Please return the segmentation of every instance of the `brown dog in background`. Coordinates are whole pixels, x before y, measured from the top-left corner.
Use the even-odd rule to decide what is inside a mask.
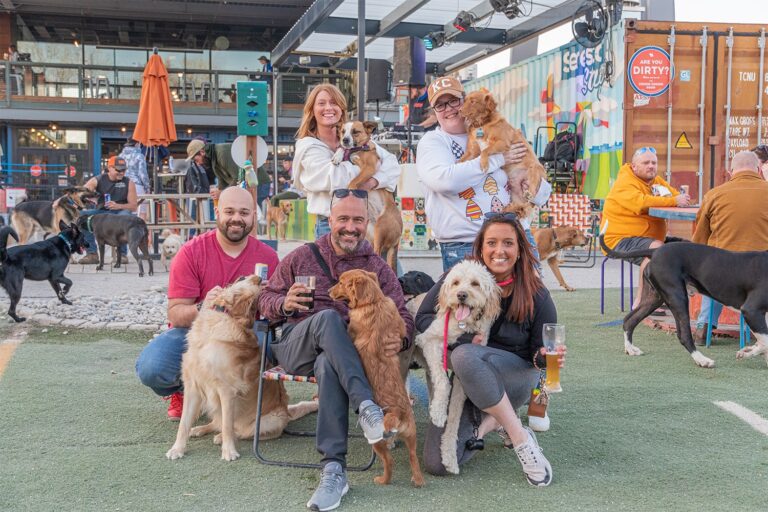
[[[369,121],[355,121],[345,123],[342,129],[341,146],[334,155],[333,163],[337,165],[348,155],[349,161],[360,168],[360,172],[349,184],[349,189],[358,189],[375,174],[379,160],[375,146],[371,141],[371,134],[376,130],[376,124]],[[398,250],[403,229],[402,217],[396,203],[394,194],[384,189],[378,189],[369,193],[369,195],[376,193],[381,195],[384,203],[382,212],[376,217],[372,217],[373,222],[373,243],[375,253],[385,258],[389,266],[397,273],[396,265]],[[372,205],[369,200],[369,212]]]
[[[416,423],[404,382],[401,378],[397,355],[385,356],[383,346],[385,342],[395,338],[399,343],[407,334],[405,325],[393,300],[385,296],[381,290],[376,274],[360,270],[350,270],[341,275],[338,283],[330,289],[330,296],[335,300],[346,300],[349,306],[349,332],[359,353],[367,377],[373,390],[376,403],[385,411],[384,422],[385,431],[393,432],[403,439],[408,449],[413,485],[419,487],[425,485],[416,450]],[[375,477],[374,481],[379,484],[389,484],[392,476],[393,460],[389,450],[387,439],[382,439],[372,447],[383,462],[384,471],[382,475]]]
[[[487,172],[490,155],[507,151],[514,143],[525,143],[528,151],[522,162],[512,165],[505,165],[503,168],[508,177],[510,188],[510,203],[504,210],[517,213],[521,218],[527,218],[532,211],[533,207],[530,201],[538,191],[542,178],[546,178],[546,171],[535,155],[533,149],[520,131],[511,126],[497,110],[497,104],[489,90],[483,89],[468,94],[460,111],[467,125],[468,137],[467,150],[460,160],[464,162],[479,157],[482,170]],[[523,180],[527,181],[527,190],[523,186]]]
[[[175,443],[165,456],[173,461],[184,456],[189,436],[197,437],[220,431],[214,438],[214,444],[221,444],[221,459],[232,461],[240,457],[235,446],[235,440],[252,438],[254,434],[257,400],[260,378],[260,348],[252,328],[257,311],[257,302],[262,286],[260,277],[252,275],[227,287],[213,301],[205,301],[187,336],[188,347],[182,358],[182,376],[185,390],[184,405]],[[318,402],[303,402],[289,406],[287,393],[281,381],[265,381],[259,438],[267,440],[279,437],[289,422],[317,410]],[[210,420],[208,424],[192,428],[202,410]]]
[[[272,239],[271,232],[271,228],[274,223],[275,227],[275,239],[279,238],[281,240],[286,240],[286,227],[293,209],[293,204],[287,201],[283,201],[279,206],[275,207],[270,204],[267,209],[266,215],[267,231],[268,239]]]
[[[71,187],[63,190],[63,195],[53,201],[36,200],[19,202],[13,209],[10,220],[11,225],[19,236],[19,244],[23,245],[27,243],[37,230],[41,231],[45,238],[49,235],[54,235],[60,232],[59,226],[61,221],[68,225],[76,221],[79,216],[80,211],[86,208],[86,202],[97,198],[98,194],[83,187]]]
[[[534,230],[533,234],[539,253],[541,262],[546,260],[553,273],[561,287],[568,291],[574,291],[575,289],[569,286],[565,281],[560,271],[559,266],[561,262],[558,258],[560,250],[572,247],[580,247],[586,245],[591,237],[587,235],[579,228],[572,226],[561,226],[563,227],[547,228]]]

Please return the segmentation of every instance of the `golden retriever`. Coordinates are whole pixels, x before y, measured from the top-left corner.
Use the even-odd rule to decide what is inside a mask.
[[[348,301],[350,318],[349,332],[360,355],[366,375],[372,387],[377,404],[385,410],[384,429],[395,433],[404,440],[409,453],[413,486],[420,487],[425,484],[416,452],[416,424],[408,395],[403,381],[400,377],[398,355],[384,356],[383,343],[394,338],[399,343],[407,334],[405,325],[394,302],[381,291],[376,274],[362,270],[350,270],[341,275],[338,283],[330,289],[331,299]],[[389,484],[392,476],[393,461],[388,445],[388,440],[384,439],[375,444],[373,448],[382,461],[384,468],[383,474],[374,478],[376,484]]]
[[[257,311],[257,302],[262,286],[260,277],[253,275],[231,285],[212,301],[204,303],[187,336],[188,348],[182,359],[182,376],[185,390],[184,405],[175,443],[165,455],[172,460],[179,459],[184,455],[189,435],[196,437],[219,431],[213,443],[221,443],[221,458],[228,461],[236,460],[240,456],[235,447],[235,440],[252,438],[254,434],[258,388],[260,380],[260,348],[252,328]],[[259,439],[271,439],[279,437],[289,422],[317,410],[317,402],[303,402],[288,406],[288,395],[281,381],[265,381]],[[208,424],[192,428],[202,410],[212,420]]]
[[[274,223],[275,229],[275,239],[279,238],[281,240],[286,240],[286,228],[289,221],[290,215],[293,211],[293,204],[288,201],[282,201],[280,205],[276,207],[270,204],[267,209],[266,215],[267,231],[268,239],[272,239],[271,232],[271,228]]]
[[[525,139],[521,131],[512,127],[497,110],[497,104],[490,92],[485,89],[469,93],[466,97],[460,111],[467,125],[468,137],[467,149],[460,161],[464,162],[480,156],[481,168],[486,172],[488,168],[490,155],[507,151],[513,143],[525,142],[528,151],[522,162],[512,165],[505,165],[503,169],[508,177],[510,192],[510,203],[504,210],[517,213],[521,218],[527,218],[534,208],[529,201],[538,191],[542,178],[546,178],[546,171],[537,158],[531,146]],[[523,185],[523,181],[527,181],[527,189]]]

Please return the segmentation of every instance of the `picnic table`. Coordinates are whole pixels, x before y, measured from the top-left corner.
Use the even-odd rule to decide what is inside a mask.
[[[649,209],[649,215],[670,220],[695,221],[699,206],[693,206],[691,207],[653,207]]]

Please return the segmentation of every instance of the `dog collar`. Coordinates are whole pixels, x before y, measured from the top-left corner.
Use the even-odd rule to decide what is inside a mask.
[[[86,227],[89,232],[92,232],[92,221],[93,215],[91,215],[87,217],[86,223]]]
[[[553,228],[552,232],[553,236],[553,239],[555,243],[555,246],[557,250],[561,250],[562,248],[560,243],[557,239],[556,232],[554,228]]]
[[[475,129],[475,136],[476,138],[480,138],[484,137],[484,131],[482,127],[480,127]]]
[[[343,161],[349,161],[352,154],[362,151],[367,151],[372,148],[366,143],[361,146],[353,147],[348,149],[344,149]]]
[[[75,208],[79,210],[80,209],[78,206],[71,197],[67,197],[68,204],[75,207]]]
[[[516,278],[513,276],[508,279],[500,282],[496,282],[499,287],[503,287],[512,284]]]
[[[60,239],[64,241],[68,248],[70,252],[73,252],[73,243],[69,240],[61,233],[59,233],[58,236]]]

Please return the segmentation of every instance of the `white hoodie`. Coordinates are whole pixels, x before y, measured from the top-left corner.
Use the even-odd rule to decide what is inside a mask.
[[[297,140],[293,162],[295,175],[294,180],[296,188],[305,193],[307,198],[307,212],[325,216],[330,216],[331,191],[341,188],[347,188],[352,179],[358,175],[360,171],[358,167],[349,162],[343,162],[337,166],[331,162],[334,152],[321,140],[311,137],[304,137]],[[376,149],[380,162],[377,172],[373,176],[379,183],[378,188],[384,188],[390,191],[394,191],[398,183],[401,169],[394,155],[376,145]]]

